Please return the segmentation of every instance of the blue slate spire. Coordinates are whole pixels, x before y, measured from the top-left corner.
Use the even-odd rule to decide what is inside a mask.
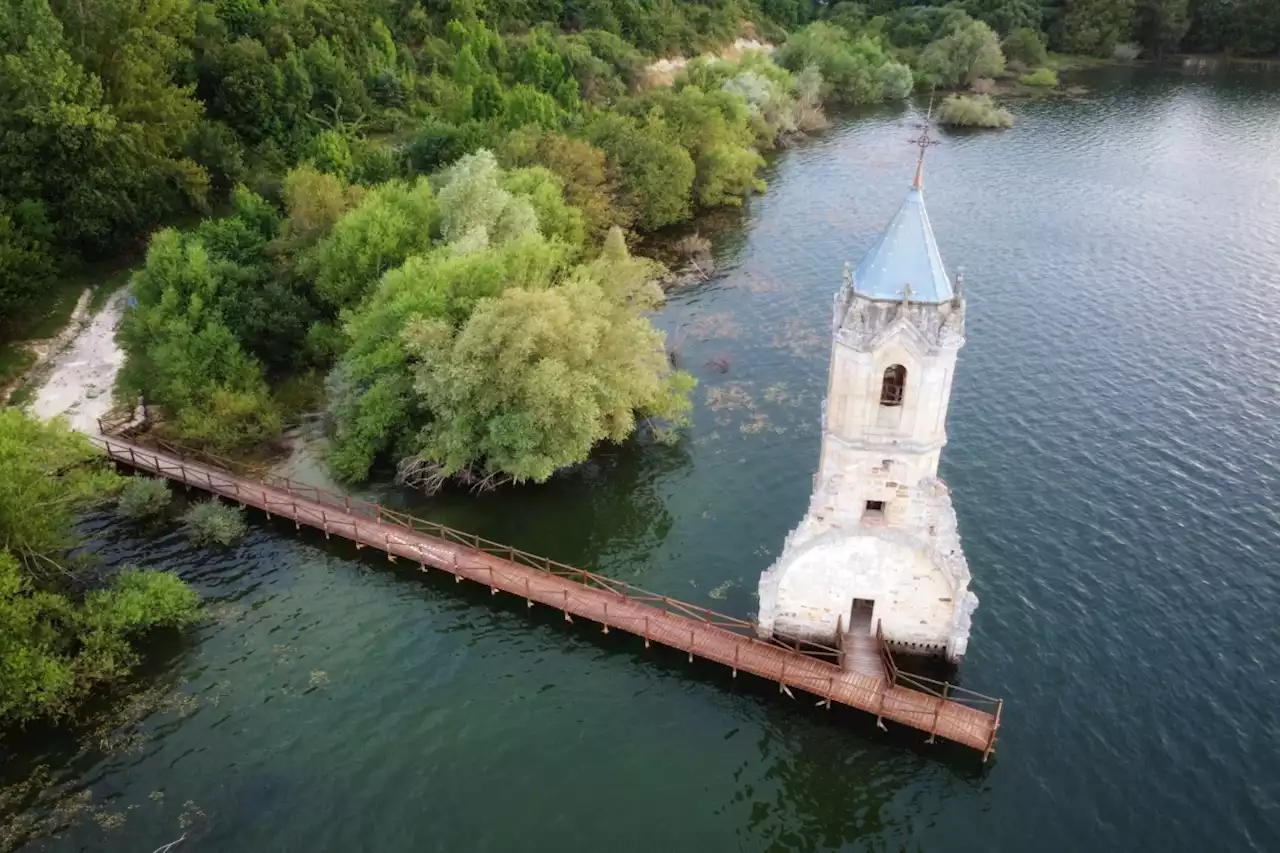
[[[854,292],[874,300],[903,300],[906,295],[914,302],[938,304],[953,298],[953,290],[942,261],[926,211],[923,194],[923,174],[924,158],[928,147],[937,143],[929,138],[927,122],[920,137],[913,141],[921,150],[913,185],[908,197],[875,243],[858,264],[855,273]]]

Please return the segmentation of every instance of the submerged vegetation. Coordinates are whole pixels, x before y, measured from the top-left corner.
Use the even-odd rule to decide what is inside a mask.
[[[197,545],[207,545],[214,544],[226,547],[243,537],[247,529],[241,508],[229,506],[213,499],[193,504],[182,516],[184,526],[190,539]]]
[[[954,94],[944,99],[937,110],[938,121],[943,124],[960,127],[999,128],[1011,127],[1014,122],[1012,114],[1007,110],[996,106],[988,95],[969,96]]]
[[[136,519],[152,518],[162,515],[169,506],[172,496],[166,481],[160,478],[136,476],[129,479],[122,489],[117,504],[118,511],[127,518]]]
[[[124,482],[84,437],[69,431],[60,423],[42,424],[12,409],[0,410],[0,531],[0,725],[71,714],[95,687],[126,677],[138,660],[136,642],[154,629],[183,627],[199,617],[197,596],[173,573],[127,568],[111,577],[99,578],[84,561],[67,557],[75,542],[76,512],[109,498]]]

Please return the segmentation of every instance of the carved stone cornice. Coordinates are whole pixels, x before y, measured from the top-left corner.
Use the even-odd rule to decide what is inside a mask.
[[[955,351],[964,345],[964,303],[962,297],[942,305],[875,301],[853,294],[838,300],[841,308],[836,334],[837,341],[858,351],[869,352],[880,348],[896,337],[899,342],[920,356],[935,355],[945,350]]]

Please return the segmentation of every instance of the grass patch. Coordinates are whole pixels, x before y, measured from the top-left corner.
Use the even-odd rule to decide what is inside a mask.
[[[100,312],[112,295],[128,284],[135,268],[131,265],[116,270],[94,285],[88,307],[88,315],[93,316]]]
[[[85,286],[79,279],[59,279],[44,290],[24,312],[8,320],[0,334],[5,340],[13,342],[51,338],[65,327]]]
[[[1022,75],[1018,78],[1020,83],[1027,86],[1042,88],[1056,88],[1059,84],[1059,79],[1057,74],[1051,68],[1039,68],[1032,72]]]
[[[36,361],[36,356],[21,343],[15,342],[0,344],[0,386],[6,385],[26,371]]]
[[[1068,71],[1072,70],[1111,67],[1116,65],[1116,61],[1111,58],[1103,58],[1090,56],[1069,54],[1059,54],[1050,52],[1047,66],[1058,72]]]

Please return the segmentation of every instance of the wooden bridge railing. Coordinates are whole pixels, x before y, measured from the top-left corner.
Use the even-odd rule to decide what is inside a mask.
[[[205,472],[190,470],[182,463],[188,460],[238,476],[249,477],[268,487],[339,511],[337,515],[323,518],[326,528],[355,523],[341,517],[356,515],[472,548],[548,574],[566,578],[588,587],[604,590],[624,599],[644,604],[738,634],[754,642],[778,647],[838,663],[843,655],[838,648],[776,635],[768,638],[759,638],[755,623],[636,587],[625,581],[607,577],[392,509],[379,504],[298,482],[259,467],[235,461],[204,451],[182,446],[156,436],[132,437],[127,441],[114,441],[108,436],[94,441],[109,449],[115,447],[136,462],[147,446],[178,460],[176,465],[167,462],[153,452],[141,467],[150,468],[160,474],[176,474],[182,481],[198,485],[205,481],[210,491],[229,488],[237,498],[243,487],[234,479],[218,484]],[[284,515],[283,508],[288,507],[297,515],[297,503],[273,501],[264,491],[253,496],[262,502],[266,511]],[[100,427],[106,436],[106,423],[100,420]]]
[[[904,686],[951,701],[982,709],[992,709],[998,719],[1003,700],[985,695],[951,683],[900,670],[897,666],[888,643],[884,638],[881,621],[877,619],[876,638],[887,681],[896,686]]]

